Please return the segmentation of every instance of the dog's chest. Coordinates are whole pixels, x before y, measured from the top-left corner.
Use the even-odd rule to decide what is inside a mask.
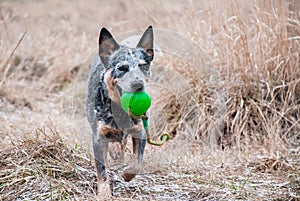
[[[99,132],[106,135],[109,140],[112,141],[122,142],[123,139],[127,137],[127,134],[124,134],[124,132],[133,128],[139,124],[139,121],[131,118],[129,116],[122,108],[119,103],[117,103],[110,99],[106,82],[103,74],[100,79],[96,90],[95,103],[95,108],[96,118],[100,125]],[[102,130],[101,128],[102,125]]]

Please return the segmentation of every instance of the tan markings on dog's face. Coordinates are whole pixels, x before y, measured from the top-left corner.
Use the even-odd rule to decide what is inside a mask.
[[[108,92],[108,95],[110,99],[117,103],[120,103],[120,96],[116,88],[116,84],[118,80],[116,77],[115,79],[111,77],[111,75],[112,69],[110,69],[106,72],[105,77],[105,79],[104,79],[106,83]]]

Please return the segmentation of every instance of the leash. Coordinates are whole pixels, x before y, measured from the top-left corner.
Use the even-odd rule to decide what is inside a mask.
[[[172,137],[168,134],[166,133],[162,134],[161,139],[161,141],[155,141],[151,139],[151,136],[148,125],[148,118],[145,112],[143,115],[137,116],[132,113],[129,106],[128,108],[128,115],[133,118],[136,119],[137,119],[141,118],[142,120],[143,126],[147,136],[147,140],[148,144],[154,145],[157,146],[161,146],[165,144],[168,140],[172,139]]]

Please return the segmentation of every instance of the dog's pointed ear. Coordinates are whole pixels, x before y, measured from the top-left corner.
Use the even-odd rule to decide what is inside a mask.
[[[140,47],[144,49],[152,59],[151,60],[153,59],[154,55],[153,45],[154,41],[153,29],[152,26],[149,26],[144,33],[141,38],[137,46],[138,47]]]
[[[108,58],[113,52],[119,48],[119,46],[117,42],[116,42],[111,34],[106,28],[102,28],[99,35],[99,55],[103,63],[107,68],[108,62]]]

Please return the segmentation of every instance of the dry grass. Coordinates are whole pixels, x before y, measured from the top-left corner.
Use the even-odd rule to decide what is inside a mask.
[[[188,68],[180,63],[173,63],[175,69],[189,84],[184,95],[176,94],[177,101],[185,96],[189,101],[177,112],[183,125],[184,132],[190,130],[211,145],[215,144],[239,146],[242,150],[253,144],[264,145],[271,143],[272,147],[276,149],[284,143],[299,146],[300,129],[299,118],[300,113],[299,102],[300,89],[299,52],[299,18],[289,18],[288,10],[284,8],[284,2],[281,2],[280,7],[271,7],[277,5],[267,4],[262,7],[255,4],[245,8],[233,0],[229,13],[225,13],[214,4],[210,5],[209,10],[200,12],[199,17],[189,21],[194,23],[192,33],[199,35],[193,36],[197,44],[204,48],[205,53],[210,56],[213,66],[208,75],[197,73],[204,68],[208,68],[200,65]],[[219,19],[208,25],[204,19]],[[171,97],[167,97],[160,101],[167,104]],[[203,34],[203,29],[210,32]],[[163,85],[173,85],[170,82]],[[199,23],[205,26],[198,27]],[[197,16],[195,12],[192,16]]]
[[[77,199],[92,199],[95,193],[96,183],[96,176],[91,161],[91,157],[79,147],[69,148],[63,142],[56,130],[51,129],[47,130],[41,129],[36,129],[30,138],[21,140],[13,144],[10,148],[2,150],[0,174],[1,182],[0,186],[1,192],[0,200],[15,200],[16,198],[20,200],[52,200]]]
[[[181,1],[176,4],[172,1],[145,2],[136,0],[123,2],[117,0],[107,1],[92,1],[88,4],[84,1],[12,1],[0,3],[0,71],[0,141],[1,149],[0,188],[1,200],[70,200],[95,199],[96,186],[94,169],[90,159],[90,136],[84,113],[84,92],[91,55],[95,53],[99,27],[106,26],[119,40],[132,32],[139,33],[151,23],[155,28],[156,41],[164,55],[157,54],[152,69],[152,76],[149,88],[153,101],[151,112],[151,132],[157,134],[166,130],[175,135],[175,139],[162,148],[147,147],[143,173],[130,183],[125,183],[118,177],[122,168],[112,167],[111,172],[115,199],[158,200],[237,200],[300,200],[300,160],[300,98],[300,24],[299,3],[294,0],[245,1],[235,0],[221,3],[217,1]]]
[[[145,161],[145,167],[142,174],[137,176],[134,182],[126,183],[121,178],[122,168],[112,167],[109,172],[115,198],[121,200],[161,200],[171,200],[175,198],[179,200],[204,200],[243,199],[254,200],[258,198],[266,200],[271,197],[275,200],[298,200],[300,179],[297,174],[300,170],[298,163],[299,150],[292,150],[287,157],[279,154],[267,157],[265,153],[257,152],[246,155],[237,155],[234,150],[224,152],[216,151],[208,155],[196,144],[190,144],[181,148],[180,152],[174,153],[179,149],[175,147],[183,140],[179,140],[171,143],[168,147],[152,152],[148,150]],[[28,138],[17,141],[8,148],[2,150],[0,172],[0,184],[1,200],[95,200],[97,190],[95,173],[91,155],[81,147],[77,146],[71,148],[63,142],[57,131],[53,129],[37,129],[32,133],[28,134]],[[189,157],[182,155],[182,151],[189,153]],[[151,163],[154,159],[158,163]],[[175,155],[167,155],[171,153]]]

